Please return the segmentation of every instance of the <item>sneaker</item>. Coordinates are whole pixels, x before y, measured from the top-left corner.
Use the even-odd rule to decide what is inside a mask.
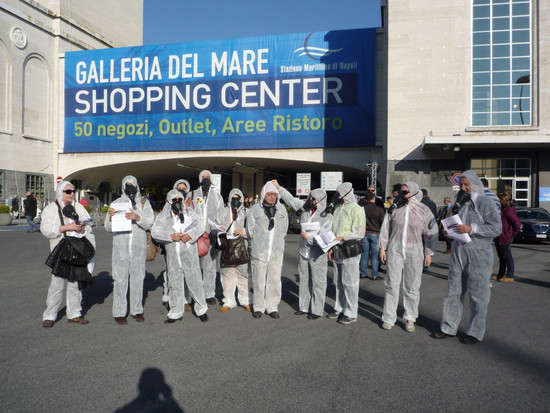
[[[496,275],[492,275],[491,278],[491,280],[497,280],[497,276]]]
[[[329,319],[337,319],[341,318],[340,314],[336,312],[330,312],[332,313],[328,313],[326,317]]]
[[[243,308],[248,312],[252,312],[252,307],[249,305],[244,305]]]
[[[509,277],[505,276],[504,276],[497,281],[505,283],[511,283],[515,281],[514,278]]]
[[[187,312],[191,312],[192,310],[192,308],[190,304],[186,303],[185,302],[184,309]]]
[[[405,331],[410,333],[414,333],[415,331],[415,326],[413,321],[411,320],[407,320],[405,326]]]
[[[348,325],[357,321],[356,318],[351,318],[346,316],[342,316],[344,317],[339,318],[337,322],[344,325]]]
[[[382,328],[385,330],[390,330],[394,327],[394,323],[389,323],[385,322],[382,324]]]
[[[231,308],[228,306],[222,306],[220,309],[221,312],[226,312],[230,310]]]

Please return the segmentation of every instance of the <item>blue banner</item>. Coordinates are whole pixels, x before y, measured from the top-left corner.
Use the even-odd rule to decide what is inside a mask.
[[[94,152],[303,148],[364,146],[374,145],[375,95],[375,44],[376,28],[248,38],[72,52],[65,53],[65,139],[64,152]]]

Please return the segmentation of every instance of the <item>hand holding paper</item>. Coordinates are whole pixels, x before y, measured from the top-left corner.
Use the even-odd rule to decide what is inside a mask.
[[[471,241],[470,236],[466,233],[460,233],[456,231],[456,225],[462,225],[462,222],[458,214],[441,220],[444,230],[447,231],[446,237],[447,236],[462,243],[466,243]]]

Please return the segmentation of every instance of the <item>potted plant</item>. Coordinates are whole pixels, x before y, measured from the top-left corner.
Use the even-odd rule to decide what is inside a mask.
[[[11,224],[13,218],[10,212],[10,207],[6,205],[0,205],[0,226],[6,226]]]

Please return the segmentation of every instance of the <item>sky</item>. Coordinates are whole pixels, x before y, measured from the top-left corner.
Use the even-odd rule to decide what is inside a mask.
[[[144,45],[198,41],[279,34],[375,27],[380,27],[380,0],[280,0],[276,1],[264,0],[144,0],[144,16],[143,41]]]

